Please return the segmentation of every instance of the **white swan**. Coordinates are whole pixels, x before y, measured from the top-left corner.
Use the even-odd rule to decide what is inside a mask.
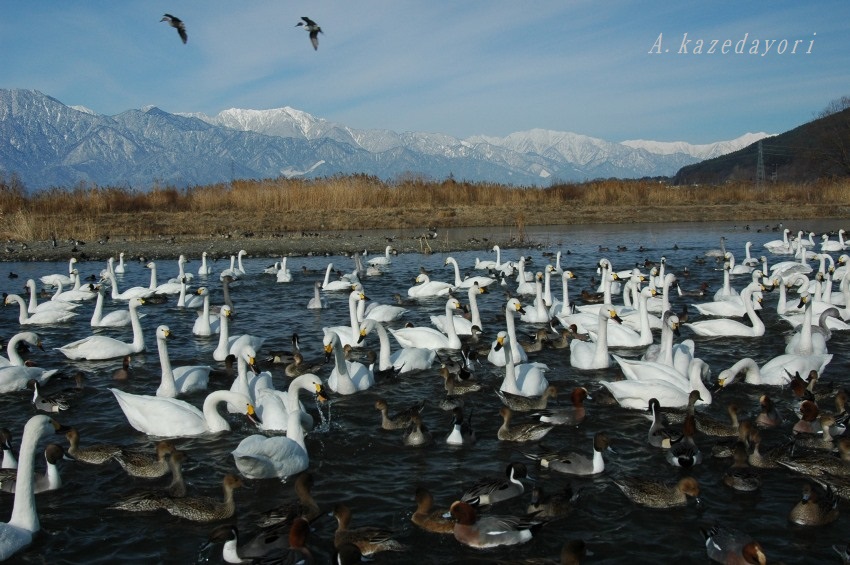
[[[444,334],[434,328],[425,326],[407,327],[396,329],[390,328],[389,330],[402,347],[422,347],[430,349],[460,349],[462,345],[454,326],[453,310],[460,310],[462,306],[458,300],[450,297],[446,303],[445,312],[447,322],[446,327],[447,332]]]
[[[169,283],[173,283],[180,284],[184,280],[188,283],[194,278],[194,274],[186,272],[185,265],[187,262],[185,255],[181,254],[178,258],[178,275],[172,278],[167,281]]]
[[[38,442],[44,435],[55,432],[59,425],[46,416],[36,415],[29,419],[24,428],[20,450],[20,459],[17,475],[20,479],[16,487],[11,517],[9,522],[0,523],[0,561],[5,560],[31,543],[34,534],[39,531],[40,526],[34,493],[34,463]]]
[[[55,293],[51,298],[52,301],[65,301],[70,302],[88,300],[95,298],[96,292],[92,284],[81,285],[79,274],[76,269],[71,273],[71,277],[74,281],[74,287],[66,292],[63,284],[59,283],[56,285],[57,289]]]
[[[748,285],[741,293],[741,298],[744,304],[747,315],[752,325],[748,326],[736,320],[724,318],[705,320],[684,324],[697,335],[709,337],[760,337],[764,335],[765,331],[764,323],[755,313],[753,308],[752,295],[756,290],[765,290],[760,283],[755,282]]]
[[[535,276],[534,287],[535,285],[535,298],[532,308],[526,310],[521,316],[521,320],[528,323],[549,324],[549,314],[548,309],[544,300],[542,288],[543,282],[543,273],[539,272]]]
[[[569,299],[569,285],[568,280],[577,278],[571,270],[565,270],[561,273],[562,287],[562,297],[561,301],[555,300],[550,309],[550,314],[551,318],[556,318],[571,313],[572,305]]]
[[[172,369],[167,346],[167,339],[172,335],[168,326],[160,325],[156,331],[156,337],[161,368],[161,382],[156,391],[156,396],[173,398],[178,395],[198,390],[205,390],[208,384],[209,374],[211,370],[211,366],[182,366]]]
[[[684,373],[671,366],[664,363],[631,359],[624,359],[614,354],[614,358],[620,367],[626,379],[640,382],[650,387],[659,382],[679,388],[683,394],[687,394],[692,390],[699,390],[703,403],[709,403],[712,395],[705,385],[702,378],[709,378],[709,370],[708,365],[701,361],[697,364],[704,372],[699,375],[700,379],[695,379],[691,374],[691,367],[695,364],[691,362]]]
[[[177,307],[180,308],[195,309],[203,306],[204,299],[200,292],[200,289],[188,294],[187,295],[188,289],[185,277],[181,282],[181,290],[177,302]]]
[[[69,286],[74,284],[74,279],[70,276],[74,269],[74,265],[78,260],[74,257],[69,258],[68,275],[57,273],[40,277],[40,282],[46,286],[58,286],[60,283],[65,286]]]
[[[165,437],[182,437],[230,431],[230,425],[225,418],[220,415],[217,409],[219,403],[226,402],[240,407],[243,414],[253,418],[253,407],[246,396],[226,390],[213,391],[205,398],[202,411],[185,401],[173,398],[132,394],[113,388],[108,388],[116,397],[120,407],[131,426],[138,431],[152,436]]]
[[[119,264],[113,268],[114,274],[124,274],[126,270],[124,259],[124,252],[119,252]]]
[[[124,327],[132,324],[132,318],[129,307],[126,309],[121,309],[110,312],[104,315],[103,311],[104,305],[104,298],[106,290],[105,286],[100,285],[97,299],[90,323],[90,327]],[[144,315],[139,315],[140,319]]]
[[[197,289],[196,293],[202,300],[202,309],[193,323],[193,327],[192,334],[201,337],[206,337],[220,332],[220,326],[221,322],[220,315],[212,315],[210,311],[210,301],[209,292],[206,287],[201,287]],[[230,308],[226,307],[228,311],[228,316],[230,313]]]
[[[40,367],[27,367],[17,351],[17,345],[21,340],[42,350],[43,348],[40,337],[33,332],[20,332],[11,338],[7,346],[7,353],[9,357],[9,364],[0,368],[0,393],[12,392],[24,389],[30,379],[35,379],[39,384],[43,384],[58,371],[57,369],[47,370]]]
[[[372,301],[367,306],[365,300],[359,300],[357,304],[357,318],[359,322],[370,319],[380,322],[390,322],[400,319],[409,310],[400,306],[386,304],[382,304]]]
[[[742,358],[731,367],[720,372],[717,377],[717,382],[720,387],[728,386],[737,380],[741,372],[745,373],[745,382],[754,385],[786,386],[790,381],[792,375],[798,373],[805,375],[815,369],[820,375],[832,358],[832,354],[803,356],[791,354],[782,354],[770,360],[760,368],[752,358]]]
[[[207,276],[212,274],[212,266],[207,264],[207,260],[208,252],[204,251],[201,256],[201,264],[198,270],[198,275],[203,276]]]
[[[477,283],[479,286],[484,287],[495,282],[495,278],[484,276],[472,276],[461,279],[459,267],[457,261],[452,257],[447,257],[445,260],[444,265],[452,265],[454,270],[455,280],[454,286],[460,288],[467,288]]]
[[[830,240],[828,232],[822,235],[822,242],[820,246],[822,252],[840,252],[846,250],[846,244],[844,239],[845,229],[839,229],[838,234],[838,241]]]
[[[729,262],[730,266],[730,275],[741,275],[750,274],[753,270],[753,265],[751,265],[740,263],[736,263],[734,255],[732,252],[727,251],[725,255],[725,259]]]
[[[416,284],[407,290],[408,296],[415,298],[420,298],[440,296],[447,296],[454,288],[452,284],[440,281],[431,281],[429,276],[421,272],[415,279]]]
[[[680,408],[688,405],[690,392],[683,392],[682,388],[660,380],[649,383],[636,380],[623,380],[614,382],[600,381],[601,385],[608,389],[620,406],[630,409],[645,410],[651,398],[657,398],[661,407]],[[705,364],[702,360],[696,358],[689,369],[689,380],[692,390],[696,389],[702,381],[702,374],[707,371]],[[712,400],[710,393],[697,403],[710,404]]]
[[[146,267],[151,270],[151,279],[149,289],[154,291],[155,294],[179,294],[180,290],[181,290],[179,282],[167,282],[160,284],[157,283],[157,265],[153,260],[147,263]]]
[[[383,325],[376,321],[368,318],[361,323],[360,330],[361,340],[373,330],[378,334],[380,345],[378,363],[378,370],[382,371],[392,368],[401,373],[430,369],[436,357],[436,351],[432,349],[419,347],[412,347],[402,348],[396,352],[392,352],[388,334]]]
[[[517,286],[515,292],[518,294],[535,294],[534,276],[533,273],[528,273],[525,271],[526,259],[523,255],[517,263],[517,274],[516,278]]]
[[[0,356],[0,368],[11,366],[25,366],[25,361],[18,351],[18,344],[22,341],[43,350],[43,345],[39,335],[31,331],[25,331],[15,334],[12,338],[8,340],[7,347],[7,358]]]
[[[72,311],[79,307],[79,304],[73,302],[55,301],[49,300],[39,304],[37,298],[38,293],[35,281],[32,279],[28,279],[25,286],[29,289],[28,313],[31,314],[48,310],[57,310]]]
[[[138,286],[129,288],[122,292],[119,292],[116,279],[110,275],[103,280],[109,279],[111,286],[111,298],[114,300],[130,300],[134,298],[147,298],[153,295],[155,292],[149,288]]]
[[[28,313],[27,306],[22,297],[16,294],[7,294],[4,300],[5,305],[17,303],[19,307],[19,325],[49,325],[67,322],[77,315],[71,310],[57,309],[47,310],[33,314]]]
[[[223,305],[220,310],[219,315],[219,341],[217,346],[213,353],[214,360],[223,362],[230,353],[237,354],[238,347],[245,343],[249,344],[256,350],[260,349],[266,338],[245,334],[230,336],[229,322],[233,312],[229,306]]]
[[[133,333],[133,342],[127,343],[104,335],[92,335],[65,345],[57,349],[70,359],[75,360],[98,360],[109,359],[137,353],[145,349],[143,333],[137,310],[139,306],[143,304],[145,300],[138,298],[132,298],[129,303],[129,308]]]
[[[656,291],[651,287],[644,287],[638,295],[638,307],[636,312],[633,311],[626,315],[630,318],[638,317],[639,331],[635,331],[632,327],[625,327],[625,320],[618,314],[620,323],[615,325],[606,324],[607,332],[607,341],[608,347],[623,348],[645,347],[654,342],[647,309],[647,302]],[[587,323],[587,330],[593,340],[598,340],[595,327]]]
[[[330,280],[330,275],[333,269],[333,263],[329,263],[326,269],[324,280],[322,284],[322,290],[331,292],[336,291],[348,291],[352,290],[351,281],[339,279],[337,280]]]
[[[287,391],[289,409],[286,437],[269,437],[255,434],[243,439],[232,453],[237,467],[246,478],[256,479],[277,477],[283,479],[307,469],[309,465],[309,457],[304,440],[304,432],[301,422],[299,392],[303,390],[311,392],[322,402],[327,401],[321,381],[316,375],[307,373],[293,380]]]
[[[610,357],[608,351],[608,321],[612,320],[617,323],[622,323],[615,310],[608,308],[601,308],[597,316],[597,336],[596,341],[585,342],[577,339],[570,341],[570,363],[572,367],[584,370],[604,369],[610,367]]]
[[[249,343],[243,343],[233,347],[233,353],[237,360],[237,373],[229,391],[247,396],[251,403],[256,406],[257,400],[263,390],[274,390],[271,373],[267,371],[259,372],[256,363],[256,351]],[[227,402],[227,410],[231,413],[237,413],[241,412],[241,407]],[[252,369],[249,377],[248,367]]]
[[[544,374],[549,367],[542,363],[523,363],[518,366],[514,364],[510,348],[510,338],[506,331],[500,331],[497,337],[498,347],[504,350],[505,364],[505,376],[500,386],[502,392],[529,397],[538,397],[543,395],[549,384]]]
[[[344,353],[337,333],[329,332],[324,335],[323,343],[326,355],[334,357],[334,366],[328,379],[328,387],[334,392],[345,395],[352,394],[369,388],[374,385],[374,376],[372,368],[366,366],[361,363],[348,361],[344,358]]]
[[[360,327],[357,313],[358,301],[364,301],[368,300],[366,296],[362,290],[353,290],[349,295],[348,301],[349,317],[349,326],[331,326],[322,328],[324,333],[332,332],[338,334],[342,346],[348,345],[355,346],[360,338]]]
[[[318,281],[314,283],[314,296],[308,301],[307,308],[310,309],[324,309],[328,308],[328,302],[327,298],[321,295],[322,283]]]
[[[763,247],[773,254],[792,254],[794,251],[789,241],[789,237],[790,229],[786,228],[783,231],[783,239],[769,241],[763,244]]]
[[[799,331],[794,334],[788,342],[785,349],[785,353],[801,355],[824,354],[828,354],[825,336],[820,333],[812,333],[812,304],[813,300],[807,291],[803,290],[801,293],[801,301],[804,305],[804,312],[802,324]]]
[[[367,260],[367,264],[375,266],[386,266],[392,263],[391,254],[393,250],[392,246],[388,245],[385,249],[385,256],[380,256],[374,257]]]
[[[524,363],[528,361],[527,352],[520,346],[516,336],[515,318],[517,313],[521,314],[525,312],[519,300],[515,298],[510,298],[506,304],[505,309],[505,313],[506,331],[509,338],[509,342],[513,360],[515,364]],[[487,358],[490,363],[497,366],[505,366],[505,361],[504,355],[496,348],[497,340],[493,340]]]
[[[484,331],[477,302],[477,295],[488,292],[486,287],[482,287],[476,284],[469,287],[468,293],[470,317],[469,319],[457,314],[453,315],[453,321],[455,332],[459,335],[472,335],[472,327],[477,326],[480,331]],[[446,314],[430,315],[430,321],[435,327],[442,332],[447,333]]]
[[[292,282],[293,279],[291,271],[287,267],[287,257],[282,257],[279,269],[276,274],[276,282],[281,283],[285,283]]]

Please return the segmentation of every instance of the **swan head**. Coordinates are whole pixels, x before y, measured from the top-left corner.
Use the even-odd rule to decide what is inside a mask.
[[[612,309],[608,309],[607,311],[607,315],[609,319],[614,321],[620,324],[622,324],[622,320],[619,316],[616,311]]]
[[[157,339],[162,339],[163,341],[167,339],[171,335],[170,328],[165,325],[161,325],[157,327],[156,333]]]
[[[518,312],[524,314],[525,312],[519,300],[515,298],[511,298],[507,304],[507,311]]]
[[[256,413],[254,406],[250,402],[246,406],[246,415],[247,419],[255,425],[259,427],[262,423],[260,418]]]
[[[156,265],[155,262],[151,261],[146,264],[146,268],[153,269],[157,266]]]
[[[494,350],[498,351],[510,344],[509,338],[507,332],[503,331],[500,331],[495,341]]]

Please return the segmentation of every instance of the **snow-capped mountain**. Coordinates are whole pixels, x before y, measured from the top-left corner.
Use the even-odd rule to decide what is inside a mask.
[[[615,176],[626,178],[673,175],[682,166],[748,145],[767,134],[748,134],[735,140],[701,146],[647,141],[611,142],[572,133],[538,130],[514,133],[504,138],[481,136],[459,139],[445,134],[354,129],[289,107],[267,110],[230,109],[211,117],[203,114],[172,114],[152,106],[111,116],[100,115],[83,106],[70,107],[35,90],[0,90],[0,175],[16,175],[29,190],[54,186],[69,187],[81,182],[145,189],[157,184],[183,186],[225,182],[236,178],[317,177],[360,172],[389,180],[408,173],[438,180],[451,176],[458,179],[528,186]]]

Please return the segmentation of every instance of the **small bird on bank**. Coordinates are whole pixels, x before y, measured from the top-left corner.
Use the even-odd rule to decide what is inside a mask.
[[[170,14],[166,13],[160,21],[168,22],[170,26],[174,27],[177,31],[183,43],[186,44],[188,39],[186,30],[185,25],[180,19]]]
[[[319,25],[308,17],[301,17],[302,21],[297,23],[295,27],[303,26],[305,30],[309,32],[310,40],[315,50],[317,50],[319,42],[318,39],[318,34],[323,33]]]

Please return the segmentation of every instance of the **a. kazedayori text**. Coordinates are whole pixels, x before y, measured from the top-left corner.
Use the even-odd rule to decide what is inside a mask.
[[[813,54],[816,32],[805,38],[778,38],[764,39],[752,37],[747,32],[736,38],[707,38],[690,36],[687,31],[680,36],[665,38],[662,31],[657,37],[647,53],[653,55],[674,53],[680,55],[728,55],[773,56],[808,55]]]

